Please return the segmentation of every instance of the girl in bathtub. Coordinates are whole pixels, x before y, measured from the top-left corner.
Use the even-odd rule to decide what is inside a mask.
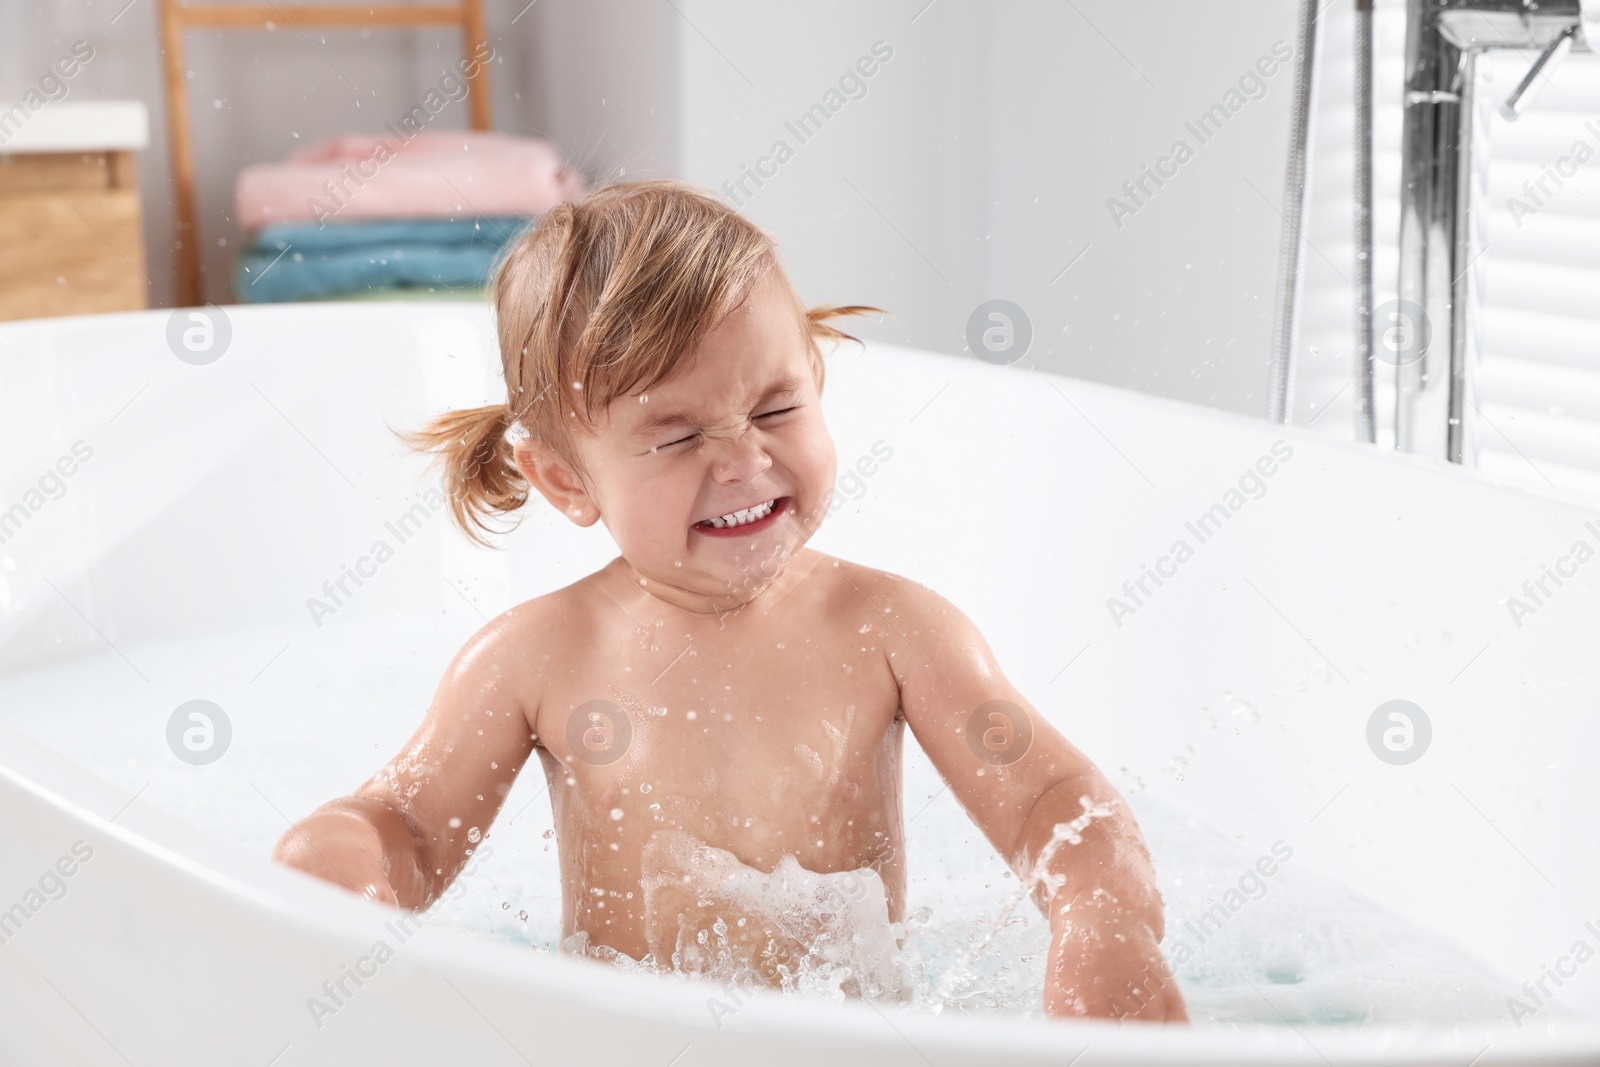
[[[549,785],[563,881],[562,949],[705,972],[717,952],[773,985],[830,937],[827,918],[849,914],[898,932],[907,907],[900,755],[908,725],[958,801],[1030,891],[1051,931],[1043,1009],[1050,1015],[1186,1021],[1184,1001],[1160,951],[1164,914],[1150,859],[1128,808],[1104,775],[1008,682],[981,634],[957,607],[919,583],[807,548],[835,492],[835,449],[821,414],[825,344],[849,337],[826,322],[870,307],[805,308],[780,266],[772,239],[735,211],[689,185],[653,180],[618,184],[553,210],[512,246],[493,284],[507,401],[441,415],[409,441],[440,456],[455,521],[480,543],[494,516],[519,510],[533,489],[580,527],[603,521],[621,553],[596,573],[504,612],[470,638],[446,669],[425,719],[405,748],[361,787],[306,816],[279,840],[274,858],[383,903],[421,910],[450,886],[531,755],[537,754]],[[750,879],[774,870],[818,907],[775,909]]]

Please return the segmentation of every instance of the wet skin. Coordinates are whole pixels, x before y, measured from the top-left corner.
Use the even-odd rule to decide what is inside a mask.
[[[964,810],[1018,874],[1029,871],[1055,824],[1079,816],[1083,796],[1118,807],[1051,865],[1063,888],[1038,887],[1032,895],[1053,929],[1045,1008],[1053,1014],[1104,1014],[1124,983],[1160,959],[1161,909],[1146,851],[1117,791],[1009,682],[976,627],[948,601],[916,582],[824,555],[804,546],[832,501],[836,462],[794,308],[769,281],[712,331],[686,362],[645,394],[619,397],[579,445],[585,469],[574,472],[532,439],[517,443],[517,465],[550,503],[580,526],[603,520],[622,554],[595,574],[503,613],[470,638],[446,670],[426,718],[405,749],[352,795],[324,805],[280,840],[277,858],[383,902],[417,908],[438,897],[467,861],[472,829],[488,830],[517,774],[537,751],[549,785],[563,881],[562,939],[581,930],[592,944],[667,963],[679,940],[722,916],[750,961],[781,934],[766,916],[744,914],[687,870],[648,869],[654,837],[682,832],[766,873],[787,853],[816,873],[871,868],[883,881],[892,922],[904,918],[906,890],[900,756],[907,723]],[[983,758],[967,738],[976,708],[1004,700],[1033,730],[1027,752],[1004,764]],[[744,536],[710,536],[699,522],[777,497],[783,510]],[[1187,1018],[1172,982],[1136,1018]],[[666,413],[684,418],[680,425],[646,426]]]
[[[680,906],[692,933],[719,914],[735,932],[743,917],[748,951],[783,933],[762,917],[737,914],[726,900],[701,912],[702,885],[687,893],[660,892],[656,914],[647,914],[641,880],[695,872],[646,868],[642,852],[659,831],[675,827],[761,871],[771,871],[786,852],[811,871],[834,872],[869,867],[884,881],[891,922],[904,917],[906,885],[900,788],[904,720],[877,613],[856,591],[885,577],[806,549],[791,563],[796,581],[735,614],[707,617],[663,606],[631,583],[621,560],[555,597],[541,631],[564,635],[541,667],[548,677],[533,725],[550,790],[563,872],[563,935],[582,929],[596,942],[638,959],[651,952],[664,963],[677,946]],[[620,712],[628,717],[626,748],[610,718]],[[615,706],[588,715],[579,710],[597,698]]]

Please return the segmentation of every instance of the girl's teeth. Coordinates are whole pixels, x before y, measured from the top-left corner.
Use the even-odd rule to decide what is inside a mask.
[[[771,511],[775,504],[775,499],[755,507],[708,520],[709,524],[715,528],[723,528],[742,525],[766,517]]]

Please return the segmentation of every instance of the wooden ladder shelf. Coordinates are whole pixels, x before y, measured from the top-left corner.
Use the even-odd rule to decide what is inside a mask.
[[[266,30],[284,26],[299,32],[302,27],[346,29],[457,26],[463,31],[463,57],[471,62],[477,45],[488,41],[481,0],[461,0],[457,3],[403,6],[264,4],[186,4],[179,0],[162,0],[161,9],[170,158],[175,196],[175,305],[196,306],[202,303],[199,236],[196,222],[195,181],[183,35],[190,29]],[[471,129],[491,129],[488,64],[474,62],[475,71],[467,79]]]

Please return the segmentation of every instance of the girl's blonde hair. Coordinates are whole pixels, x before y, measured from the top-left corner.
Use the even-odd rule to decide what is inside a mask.
[[[487,546],[488,517],[517,511],[526,502],[531,488],[514,461],[508,430],[515,424],[549,447],[579,479],[586,476],[575,445],[575,430],[594,432],[596,417],[617,397],[645,391],[670,375],[703,338],[768,276],[777,278],[794,305],[798,327],[806,340],[819,393],[825,376],[821,340],[857,340],[824,322],[836,316],[881,311],[857,305],[806,308],[779,265],[774,239],[731,208],[694,186],[671,179],[619,182],[550,211],[511,244],[492,282],[499,346],[509,398],[503,403],[446,412],[419,430],[398,434],[410,448],[438,454],[453,518],[470,539]]]

